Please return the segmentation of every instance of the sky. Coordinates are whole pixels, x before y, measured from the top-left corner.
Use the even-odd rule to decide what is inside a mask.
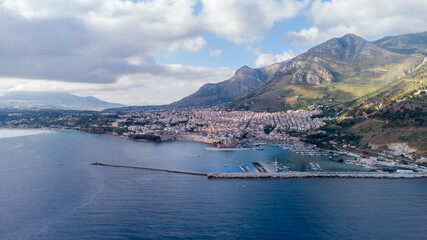
[[[131,105],[150,105],[167,104],[178,100],[194,92],[205,83],[216,83],[230,78],[238,68],[245,65],[254,68],[289,59],[326,40],[352,33],[372,41],[385,36],[426,31],[427,13],[427,0],[332,0],[328,1],[310,0],[150,0],[143,1],[117,0],[0,0],[0,94],[15,91],[65,91],[81,96],[94,96],[107,101]]]

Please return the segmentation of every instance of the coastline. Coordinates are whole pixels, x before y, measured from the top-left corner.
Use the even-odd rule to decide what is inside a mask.
[[[200,143],[204,143],[207,147],[204,149],[207,151],[213,151],[224,152],[239,151],[252,150],[249,148],[216,148],[212,142],[217,140],[213,139],[207,142],[205,137],[200,136],[200,138],[193,135],[189,135],[192,137],[179,138],[163,140],[158,142],[149,140],[139,139],[131,139],[127,136],[123,135],[119,135],[109,132],[105,132],[103,133],[94,133],[99,135],[104,134],[110,135],[122,138],[127,140],[139,142],[150,142],[157,143],[178,141]],[[15,129],[20,130],[43,130],[65,132],[82,132],[91,134],[94,132],[90,132],[76,129],[51,128],[0,128],[1,129],[7,129],[11,130]],[[361,155],[347,150],[336,148],[336,150],[332,150],[340,154],[357,157]],[[418,170],[414,173],[420,172],[424,173],[427,172],[426,170],[420,170],[412,166],[402,165],[401,168],[408,168],[414,170]],[[345,164],[357,165],[372,169],[372,165],[361,163],[347,163]],[[264,143],[270,146],[279,147],[277,143],[271,142],[266,142]],[[332,151],[327,149],[317,149],[323,151]],[[358,151],[363,151],[360,149],[352,149]],[[300,142],[301,144],[305,144],[304,142]],[[297,143],[292,142],[296,145]]]

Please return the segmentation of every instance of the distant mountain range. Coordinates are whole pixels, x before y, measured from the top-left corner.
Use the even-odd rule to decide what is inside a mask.
[[[252,69],[246,66],[239,69],[231,79],[215,84],[206,84],[193,94],[177,102],[170,104],[175,107],[210,106],[222,103],[230,103],[230,108],[260,111],[279,111],[293,109],[305,108],[313,104],[327,105],[333,103],[350,103],[397,81],[424,63],[424,59],[427,54],[427,32],[410,34],[388,37],[372,42],[352,34],[348,34],[340,38],[334,38],[312,48],[306,52],[292,59],[257,69]]]
[[[420,53],[427,56],[427,49],[426,45],[427,35],[427,30],[426,32],[409,34],[394,36],[388,36],[373,42],[373,43],[390,51],[403,54],[409,54]]]
[[[9,108],[13,107],[18,108],[56,108],[60,109],[81,110],[102,110],[108,108],[113,108],[124,107],[125,105],[113,103],[106,102],[101,100],[94,97],[80,97],[69,93],[63,92],[54,92],[32,91],[14,91],[16,92],[11,92],[4,95],[0,96],[0,107],[5,108]]]

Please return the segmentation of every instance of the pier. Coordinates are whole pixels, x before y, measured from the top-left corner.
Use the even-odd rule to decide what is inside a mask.
[[[281,179],[304,178],[365,178],[388,179],[416,179],[427,178],[427,173],[416,172],[412,173],[391,173],[369,172],[298,172],[294,171],[280,172],[251,172],[239,173],[235,172],[229,173],[202,173],[182,171],[171,170],[150,168],[142,167],[108,164],[96,162],[97,163],[91,163],[91,165],[98,166],[120,168],[125,168],[132,169],[153,171],[192,175],[203,176],[207,177],[209,179]]]
[[[204,173],[200,173],[183,171],[170,170],[162,169],[148,168],[144,167],[128,166],[118,165],[108,164],[96,162],[97,163],[92,163],[89,165],[100,166],[108,167],[123,168],[133,169],[142,170],[155,171],[173,173],[182,174],[193,175],[206,176],[208,175]]]
[[[266,169],[258,162],[252,162],[252,163],[259,173],[267,173]]]
[[[208,173],[207,175],[208,179],[280,179],[303,178],[365,178],[388,179],[414,179],[427,178],[427,173],[390,173],[368,172],[303,172],[289,171],[287,172],[255,173]]]

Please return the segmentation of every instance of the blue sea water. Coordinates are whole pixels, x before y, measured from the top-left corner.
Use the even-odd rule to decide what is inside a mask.
[[[204,150],[206,145],[187,142],[153,143],[133,142],[117,137],[76,132],[34,132],[6,135],[0,140],[0,239],[316,239],[424,239],[427,234],[427,180],[336,179],[241,180],[209,180],[205,177],[138,170],[92,166],[88,164],[95,161],[118,164],[200,172],[224,171],[224,165],[229,165],[233,171],[238,171],[238,163],[276,159],[296,169],[304,169],[304,161],[311,161],[279,148],[268,147],[263,151],[214,152]],[[342,165],[320,158],[319,162],[328,169],[333,170],[356,166]]]

